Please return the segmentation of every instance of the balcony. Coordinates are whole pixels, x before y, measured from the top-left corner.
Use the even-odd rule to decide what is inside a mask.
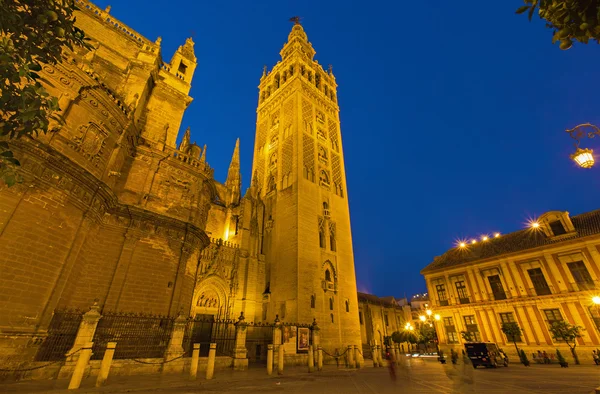
[[[447,306],[449,305],[449,301],[447,300],[439,300],[438,302],[439,306]]]
[[[549,295],[553,294],[553,292],[549,285],[545,287],[529,288],[529,294],[534,295],[540,296]]]
[[[584,291],[595,290],[600,289],[600,282],[596,281],[590,281],[586,282],[571,282],[568,286],[569,292],[575,292]]]
[[[466,298],[459,298],[459,303],[462,304],[470,304],[470,298],[468,297],[464,297]]]
[[[497,291],[493,293],[492,292],[493,300],[503,300],[507,299],[506,293],[503,291]]]

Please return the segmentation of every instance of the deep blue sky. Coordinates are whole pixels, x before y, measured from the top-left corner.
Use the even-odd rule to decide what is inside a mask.
[[[522,1],[482,2],[313,1],[205,1],[154,2],[145,0],[96,1],[102,9],[111,2],[111,14],[153,41],[162,35],[164,61],[169,61],[174,51],[193,32],[198,63],[191,93],[194,99],[184,118],[182,130],[191,125],[192,140],[208,145],[208,158],[218,181],[224,181],[236,138],[240,136],[244,189],[249,185],[256,119],[257,87],[264,63],[270,68],[280,59],[279,53],[292,26],[288,19],[299,14],[320,64],[332,64],[337,79],[357,275],[359,290],[381,295],[408,296],[426,289],[419,270],[454,244],[455,239],[499,231],[505,233],[521,229],[527,218],[552,210],[568,210],[572,215],[599,208],[600,169],[578,170],[568,157],[574,148],[564,130],[584,122],[600,123],[598,96],[600,53],[597,44],[576,45],[566,52],[551,44],[551,33],[539,19],[530,24],[525,16],[513,14]],[[600,139],[585,141],[592,148]]]

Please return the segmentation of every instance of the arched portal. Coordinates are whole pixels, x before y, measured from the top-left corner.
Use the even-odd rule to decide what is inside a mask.
[[[211,277],[204,280],[197,285],[194,294],[194,301],[192,305],[191,315],[194,317],[207,317],[211,316],[215,319],[224,319],[229,318],[230,313],[226,288],[224,281],[222,279],[215,277]]]

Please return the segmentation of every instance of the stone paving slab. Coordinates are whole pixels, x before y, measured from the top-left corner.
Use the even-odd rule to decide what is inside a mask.
[[[216,371],[214,380],[208,381],[200,373],[197,381],[191,382],[182,375],[142,375],[110,378],[105,387],[94,388],[95,378],[85,379],[80,390],[66,390],[68,381],[50,381],[22,382],[0,385],[0,393],[60,394],[67,393],[194,393],[200,392],[233,394],[250,393],[274,393],[278,392],[318,394],[384,394],[393,393],[430,394],[487,393],[591,394],[600,384],[600,366],[586,365],[563,369],[553,365],[538,365],[527,368],[518,364],[511,364],[508,368],[486,369],[474,369],[469,365],[444,365],[416,360],[411,360],[396,369],[396,380],[392,379],[388,368],[367,367],[360,370],[338,369],[334,366],[326,366],[324,371],[309,374],[306,368],[287,368],[282,376],[274,375],[268,376],[265,369],[251,369],[247,371]]]

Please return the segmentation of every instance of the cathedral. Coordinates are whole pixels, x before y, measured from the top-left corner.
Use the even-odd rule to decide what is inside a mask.
[[[242,191],[238,140],[235,144],[226,182],[216,181],[206,155],[207,148],[191,142],[188,128],[177,147],[182,118],[192,99],[189,94],[197,62],[192,39],[187,39],[167,63],[162,59],[160,37],[154,43],[110,15],[110,8],[102,10],[86,0],[78,0],[77,24],[91,40],[92,50],[80,48],[65,52],[61,64],[44,65],[42,72],[47,90],[58,99],[64,124],[56,124],[53,131],[35,138],[12,141],[10,146],[21,163],[22,182],[12,187],[0,186],[0,347],[2,353],[25,350],[32,337],[44,337],[55,310],[69,308],[88,309],[95,301],[101,310],[172,316],[211,316],[221,319],[236,319],[243,313],[247,322],[262,323],[280,321],[305,325],[317,320],[326,349],[360,343],[361,337],[349,211],[335,77],[315,60],[315,52],[302,26],[296,21],[280,53],[281,61],[260,76],[251,187]]]

